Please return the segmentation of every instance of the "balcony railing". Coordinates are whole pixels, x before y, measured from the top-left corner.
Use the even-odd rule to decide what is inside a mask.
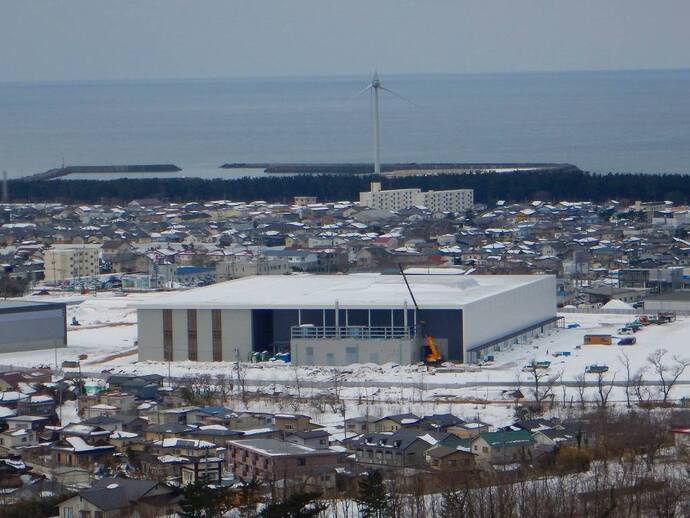
[[[302,325],[300,326],[291,326],[291,339],[359,339],[363,340],[378,339],[410,339],[415,337],[415,327],[393,326],[325,326]]]

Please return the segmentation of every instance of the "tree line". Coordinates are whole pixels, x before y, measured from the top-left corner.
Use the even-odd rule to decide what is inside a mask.
[[[474,189],[475,202],[490,204],[498,200],[521,202],[529,200],[553,201],[560,200],[601,202],[613,199],[626,200],[670,200],[678,203],[690,201],[690,183],[686,175],[638,174],[613,173],[607,174],[590,173],[574,168],[557,171],[525,171],[510,173],[488,173],[444,174],[390,178],[370,175],[349,175],[345,174],[250,177],[231,179],[172,178],[96,180],[9,181],[10,201],[21,202],[42,202],[85,203],[128,202],[134,199],[155,198],[167,201],[200,201],[218,199],[241,201],[264,200],[270,202],[290,202],[294,196],[315,196],[321,201],[357,200],[360,192],[368,190],[371,181],[380,181],[384,189],[414,188],[439,190],[467,188]]]

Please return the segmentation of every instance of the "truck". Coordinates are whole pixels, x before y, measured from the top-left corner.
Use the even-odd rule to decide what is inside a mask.
[[[523,366],[523,372],[530,372],[537,369],[548,369],[552,362],[544,360],[545,361],[534,361],[530,363]]]
[[[676,320],[676,313],[674,312],[659,312],[657,316],[657,323],[659,324],[668,323],[672,322]]]

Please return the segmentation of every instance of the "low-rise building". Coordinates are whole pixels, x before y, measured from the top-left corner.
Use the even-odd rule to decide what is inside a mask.
[[[487,462],[493,464],[508,464],[528,460],[532,458],[535,441],[529,432],[524,430],[483,432],[471,442],[471,452],[477,456],[477,462]]]
[[[228,460],[231,464],[235,476],[243,480],[260,479],[266,482],[276,482],[280,480],[288,480],[299,481],[307,486],[326,489],[335,487],[335,469],[339,463],[340,453],[327,449],[315,449],[283,441],[271,439],[246,439],[228,442]]]

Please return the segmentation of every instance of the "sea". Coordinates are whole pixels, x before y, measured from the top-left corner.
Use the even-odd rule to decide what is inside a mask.
[[[370,92],[360,93],[371,78],[355,77],[105,81],[0,83],[0,167],[11,177],[21,177],[65,165],[108,165],[173,163],[184,169],[177,173],[161,173],[156,176],[236,177],[268,174],[254,169],[219,169],[222,163],[371,162],[373,154]],[[549,162],[570,163],[592,172],[690,173],[690,70],[380,76],[384,86],[396,93],[381,92],[381,153],[383,162]],[[73,177],[107,179],[123,174],[80,174]],[[131,177],[153,176],[149,173],[128,173]]]

